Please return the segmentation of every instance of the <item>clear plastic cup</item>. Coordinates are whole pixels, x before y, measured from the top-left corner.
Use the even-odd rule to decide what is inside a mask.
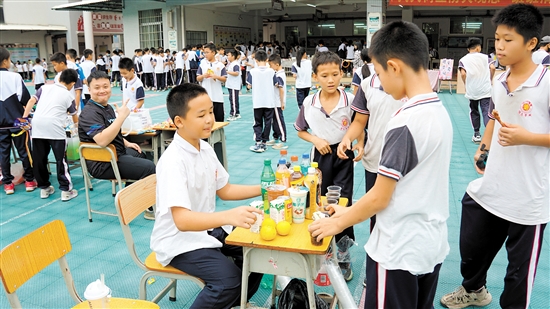
[[[332,192],[340,194],[341,193],[341,189],[343,189],[339,186],[333,185],[332,186],[328,186],[327,188],[327,192],[330,193]]]
[[[327,199],[334,199],[339,200],[341,196],[340,193],[330,192],[329,192],[325,195]]]

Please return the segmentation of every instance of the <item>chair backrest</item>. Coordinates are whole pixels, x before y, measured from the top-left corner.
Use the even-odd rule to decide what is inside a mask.
[[[153,174],[143,179],[142,179],[123,189],[118,192],[115,198],[115,202],[120,221],[123,225],[127,225],[134,219],[148,208],[156,204],[156,175]]]
[[[13,293],[27,281],[46,267],[57,260],[64,257],[72,249],[65,225],[61,220],[54,220],[5,247],[0,253],[0,275],[5,289],[9,294]]]
[[[81,142],[80,145],[81,156],[86,160],[91,161],[106,162],[110,162],[113,155],[115,162],[118,161],[116,149],[114,145],[110,144],[106,147],[102,147],[94,143],[89,143]]]

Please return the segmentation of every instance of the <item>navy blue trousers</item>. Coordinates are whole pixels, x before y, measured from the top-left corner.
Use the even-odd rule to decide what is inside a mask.
[[[304,99],[309,95],[310,89],[311,88],[296,88],[296,95],[298,106],[301,110]]]
[[[216,238],[223,244],[223,248],[206,248],[184,253],[173,258],[170,265],[182,271],[199,278],[205,282],[205,287],[198,295],[189,309],[227,309],[240,304],[241,285],[243,257],[242,247],[227,245],[225,243],[225,238],[229,235],[221,228],[217,228],[209,232],[210,236]],[[255,294],[259,287],[263,274],[255,273],[251,273],[249,277],[247,294],[248,300]],[[234,262],[227,258],[232,257]]]

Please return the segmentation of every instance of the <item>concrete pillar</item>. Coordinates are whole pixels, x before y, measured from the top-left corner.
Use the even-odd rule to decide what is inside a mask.
[[[414,12],[413,8],[409,6],[407,7],[402,8],[402,20],[404,21],[413,22]]]
[[[92,12],[88,11],[84,11],[83,13],[82,11],[83,17],[84,30],[85,44],[85,48],[87,49],[91,49],[93,52],[95,49],[94,36],[93,31]]]
[[[368,0],[367,3],[366,15],[367,25],[367,34],[366,41],[367,47],[370,47],[370,44],[372,36],[376,31],[385,25],[386,14],[387,6],[387,0]]]
[[[67,28],[66,38],[67,42],[67,49],[73,48],[79,52],[79,47],[77,31],[78,29],[77,23],[81,12],[74,11],[70,11],[69,14],[69,22]],[[61,49],[60,51],[64,53],[65,53],[65,50]]]

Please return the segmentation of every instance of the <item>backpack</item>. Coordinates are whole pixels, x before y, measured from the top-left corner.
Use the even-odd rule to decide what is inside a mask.
[[[293,278],[281,293],[277,304],[277,308],[282,309],[297,309],[310,308],[308,297],[307,286],[305,281],[299,279]],[[329,305],[322,299],[316,294],[315,295],[316,309],[329,309]]]

